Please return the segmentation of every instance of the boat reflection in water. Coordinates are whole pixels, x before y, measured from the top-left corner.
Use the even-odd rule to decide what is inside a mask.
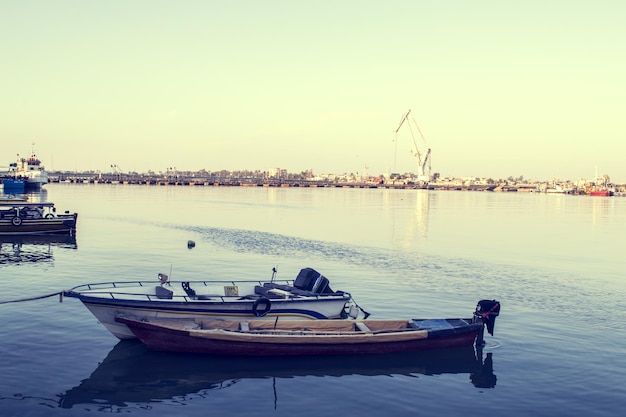
[[[225,389],[244,379],[290,378],[304,376],[333,376],[338,377],[348,375],[375,376],[380,375],[412,375],[469,374],[469,381],[480,389],[495,387],[496,380],[492,366],[492,353],[487,353],[484,363],[482,349],[476,350],[472,347],[454,348],[407,354],[340,356],[262,358],[246,357],[203,356],[150,351],[140,342],[133,340],[123,340],[118,343],[90,376],[78,385],[60,396],[59,407],[70,408],[79,405],[96,405],[102,410],[109,410],[134,404],[149,403],[166,400],[189,399],[206,396],[207,391]],[[278,397],[274,383],[274,397],[276,405]]]
[[[57,247],[65,249],[77,249],[76,235],[51,235],[20,235],[0,236],[0,265],[5,264],[14,264],[44,262],[49,262],[53,261],[53,247]]]

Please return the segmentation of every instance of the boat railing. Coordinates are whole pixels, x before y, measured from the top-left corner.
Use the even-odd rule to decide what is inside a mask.
[[[83,284],[76,286],[71,289],[72,291],[93,290],[108,288],[120,288],[142,286],[154,286],[159,285],[159,280],[153,280],[148,281],[144,280],[137,280],[135,281],[118,281],[93,283]],[[203,285],[207,287],[216,285],[220,286],[227,285],[239,285],[246,284],[254,286],[255,285],[260,285],[268,281],[258,280],[188,280],[170,281],[162,285],[165,287],[172,286],[180,286],[183,282],[187,282],[191,285]],[[282,280],[273,282],[282,282],[286,285],[293,285],[293,280]]]
[[[133,292],[132,289],[138,287],[153,288],[161,284],[157,281],[118,281],[114,282],[104,282],[83,284],[72,288],[66,292],[80,294],[84,291],[89,291],[89,295],[109,295],[111,299],[121,299],[125,296],[145,296],[148,300],[159,299],[155,294],[148,294],[141,292]],[[234,280],[212,281],[197,280],[195,281],[169,281],[161,286],[165,288],[170,287],[181,287],[183,282],[189,283],[192,288],[227,286],[240,286],[244,285],[253,288],[258,285],[262,285],[264,281],[258,280]],[[197,299],[186,294],[173,294],[171,299],[188,301]],[[210,294],[211,298],[216,298],[220,297],[223,301],[228,296],[217,294]],[[280,282],[286,285],[292,285],[293,281],[287,280],[281,280]],[[201,296],[208,296],[204,294],[197,294]],[[127,288],[130,291],[122,291]]]
[[[66,293],[78,295],[105,297],[115,300],[130,300],[140,297],[150,301],[175,301],[184,302],[214,299],[222,301],[237,299],[244,299],[252,297],[260,297],[253,290],[246,294],[231,295],[214,293],[208,294],[202,292],[202,288],[234,286],[245,286],[253,289],[267,282],[258,280],[234,280],[212,281],[197,280],[197,281],[169,281],[163,285],[156,281],[126,281],[104,282],[83,284],[69,289]],[[195,290],[196,295],[174,293],[168,298],[159,297],[156,293],[138,292],[138,287],[152,289],[158,286],[180,288],[184,282]],[[304,295],[293,292],[287,296],[291,297],[322,298],[326,299],[330,296],[350,297],[349,293],[341,292],[329,294],[317,294],[308,292]],[[293,288],[293,280],[280,280],[272,282]]]

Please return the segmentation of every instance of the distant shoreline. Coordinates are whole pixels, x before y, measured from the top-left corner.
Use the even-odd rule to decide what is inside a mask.
[[[258,187],[295,188],[351,188],[374,189],[413,189],[436,190],[468,191],[516,192],[539,193],[556,193],[580,195],[586,195],[590,193],[589,187],[579,187],[567,182],[561,183],[568,186],[556,185],[551,182],[540,182],[499,180],[488,183],[478,180],[439,180],[426,183],[403,180],[378,182],[358,180],[349,181],[344,178],[333,180],[319,180],[305,179],[220,177],[220,176],[203,177],[179,175],[166,177],[159,175],[131,174],[64,174],[50,173],[50,183],[90,184],[111,184],[161,186],[197,186]],[[611,185],[610,190],[613,195],[621,195],[626,189],[625,185]]]

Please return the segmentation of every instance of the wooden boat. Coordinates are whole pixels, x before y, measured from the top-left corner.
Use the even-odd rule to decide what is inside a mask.
[[[119,315],[115,320],[129,327],[139,340],[151,350],[221,355],[264,356],[345,355],[398,353],[466,346],[470,346],[476,342],[482,343],[482,331],[486,321],[492,321],[488,331],[493,334],[493,325],[500,309],[499,303],[494,300],[482,300],[472,318],[377,320],[318,320],[305,322],[289,320],[251,320],[239,321],[188,319],[139,319]],[[483,306],[491,308],[486,312],[482,310]]]
[[[167,274],[158,274],[159,279],[154,281],[110,282],[81,285],[61,293],[65,296],[79,299],[110,332],[120,339],[130,339],[136,337],[125,324],[115,321],[116,315],[120,314],[141,319],[166,318],[219,319],[240,321],[253,318],[274,320],[279,317],[283,319],[337,319],[347,317],[346,309],[350,309],[352,315],[357,316],[359,307],[354,303],[350,294],[346,292],[332,290],[328,279],[312,268],[303,268],[294,280],[279,281],[274,279],[277,270],[273,269],[272,279],[267,281],[251,280],[227,281],[170,281]]]
[[[0,203],[0,234],[7,235],[65,233],[72,234],[75,232],[78,214],[67,211],[62,214],[57,214],[54,203],[49,202],[31,203],[20,201],[4,201]]]

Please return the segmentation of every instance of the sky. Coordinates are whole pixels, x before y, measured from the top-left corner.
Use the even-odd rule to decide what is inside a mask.
[[[164,172],[169,168],[193,171],[286,169],[290,172],[385,174],[392,172],[416,172],[415,142],[422,155],[430,147],[432,170],[444,177],[520,177],[542,180],[586,178],[607,174],[613,182],[626,183],[626,126],[624,121],[626,90],[626,4],[623,0],[431,1],[422,0],[374,1],[213,0],[1,1],[0,6],[0,138],[0,167],[30,153],[32,146],[48,170],[111,172],[113,164],[124,172]],[[402,116],[410,109],[410,119],[395,133]],[[413,128],[417,124],[426,141]]]

